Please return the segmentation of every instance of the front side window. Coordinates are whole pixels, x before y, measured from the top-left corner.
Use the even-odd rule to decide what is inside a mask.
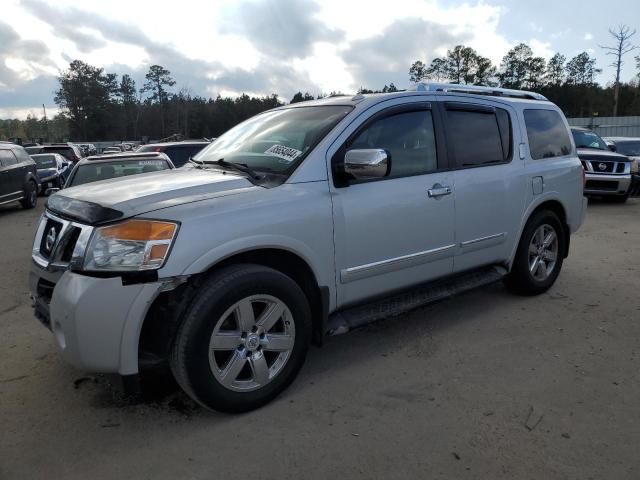
[[[447,107],[447,134],[449,142],[455,155],[456,167],[461,168],[500,163],[510,160],[511,155],[511,126],[508,112],[502,109],[484,108],[462,104]]]
[[[294,107],[262,113],[233,128],[218,138],[194,157],[196,161],[213,163],[223,159],[228,162],[243,164],[256,171],[284,174],[290,173],[318,143],[323,138],[352,110],[351,106],[339,105]]]
[[[138,161],[118,161],[110,162],[90,163],[78,166],[69,186],[74,186],[104,180],[168,169],[170,165],[164,160],[140,160]]]
[[[420,110],[394,114],[375,121],[368,126],[350,142],[347,149],[384,149],[390,154],[391,162],[391,171],[388,177],[402,177],[428,173],[437,170],[437,162],[436,145],[433,120],[431,110]]]
[[[559,113],[554,110],[532,109],[525,109],[524,115],[531,156],[534,159],[539,159],[557,157],[571,154],[571,141],[566,127]]]

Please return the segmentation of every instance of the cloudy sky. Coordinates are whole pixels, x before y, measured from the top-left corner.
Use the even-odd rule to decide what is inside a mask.
[[[533,3],[514,0],[457,1],[397,0],[182,0],[175,2],[130,0],[3,0],[0,24],[0,118],[24,117],[30,111],[39,115],[42,103],[54,111],[53,92],[57,86],[55,76],[76,58],[119,74],[130,73],[140,86],[150,64],[160,64],[169,69],[177,82],[176,88],[188,87],[193,95],[278,94],[287,101],[298,89],[316,94],[333,91],[354,92],[361,86],[378,89],[392,81],[400,88],[408,86],[408,68],[414,60],[429,61],[459,43],[470,45],[497,64],[508,49],[519,42],[527,42],[536,54],[549,58],[556,50],[570,57],[585,50],[594,55],[603,71],[598,80],[605,84],[613,75],[610,60],[597,45],[611,42],[606,29],[623,22],[640,30],[640,10],[638,0],[580,1],[539,0]],[[628,55],[622,78],[628,81],[635,73],[634,55]],[[640,32],[634,39],[640,45]]]

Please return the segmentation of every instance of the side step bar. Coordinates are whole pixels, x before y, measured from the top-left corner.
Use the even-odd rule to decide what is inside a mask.
[[[451,297],[457,294],[496,282],[503,278],[508,271],[499,265],[470,271],[465,273],[415,287],[369,303],[348,308],[330,315],[326,324],[326,335],[338,335],[387,317],[395,316],[425,305]]]

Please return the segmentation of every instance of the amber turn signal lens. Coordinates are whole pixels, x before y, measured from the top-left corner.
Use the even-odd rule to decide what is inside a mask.
[[[168,244],[160,244],[158,245],[153,245],[150,250],[148,260],[163,260],[168,250],[169,246]]]
[[[102,227],[101,232],[103,237],[111,237],[123,240],[142,241],[165,240],[171,240],[176,232],[177,224],[167,222],[140,220],[132,220],[108,227]]]

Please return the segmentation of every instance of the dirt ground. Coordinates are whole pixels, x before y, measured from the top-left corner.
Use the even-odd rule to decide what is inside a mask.
[[[322,349],[313,348],[299,378],[288,391],[271,404],[255,412],[235,416],[211,413],[196,406],[178,390],[138,404],[126,403],[106,378],[79,371],[63,363],[50,333],[33,318],[26,284],[33,236],[43,201],[34,212],[15,207],[0,208],[0,479],[86,478],[205,479],[219,478],[268,479],[302,478],[537,479],[640,479],[640,200],[631,200],[625,205],[591,202],[585,226],[572,239],[571,253],[554,288],[538,298],[511,296],[499,283],[330,340]]]

